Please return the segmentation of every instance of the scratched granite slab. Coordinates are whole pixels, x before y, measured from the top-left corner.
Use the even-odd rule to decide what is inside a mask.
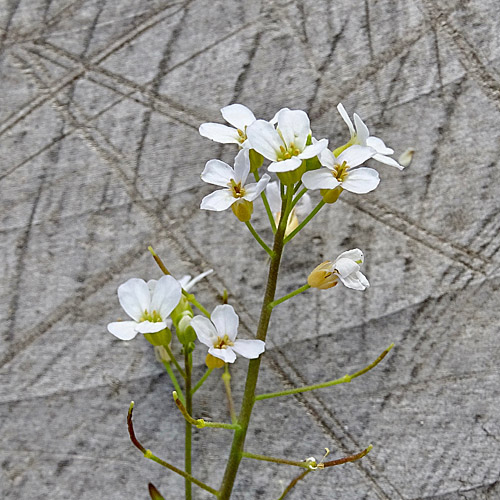
[[[403,172],[376,164],[382,179],[379,189],[365,197],[344,193],[336,206],[326,207],[287,248],[277,293],[284,294],[301,285],[316,264],[356,245],[366,252],[365,272],[373,285],[364,294],[338,287],[328,291],[309,291],[274,312],[259,387],[260,392],[328,380],[361,369],[393,341],[397,346],[378,368],[351,383],[295,397],[258,402],[246,447],[253,452],[303,459],[329,448],[335,458],[374,444],[374,450],[361,462],[309,475],[288,498],[494,500],[499,494],[498,343],[500,211],[498,180],[499,8],[494,1],[300,1],[240,2],[97,0],[7,0],[0,4],[0,277],[0,497],[8,499],[79,498],[147,498],[147,481],[153,481],[168,499],[182,497],[183,481],[140,456],[129,442],[124,422],[129,400],[137,401],[135,420],[138,434],[157,454],[182,467],[182,420],[171,401],[171,384],[146,341],[120,342],[106,332],[106,323],[123,316],[115,292],[118,285],[130,277],[158,278],[159,273],[145,249],[151,243],[178,276],[213,268],[217,271],[196,288],[201,301],[214,306],[225,287],[241,319],[241,337],[252,337],[265,277],[266,256],[231,213],[209,213],[198,210],[201,198],[212,190],[198,178],[205,162],[214,157],[232,163],[235,150],[198,137],[197,128],[203,121],[221,121],[219,108],[233,101],[246,103],[260,117],[268,119],[282,106],[309,110],[316,137],[328,136],[334,144],[347,140],[347,130],[334,108],[341,100],[351,114],[355,111],[399,154],[409,147],[416,149],[413,164]],[[234,499],[277,498],[296,472],[285,467],[246,460],[236,481]],[[230,442],[226,430],[194,432],[194,460],[199,478],[217,487]],[[228,419],[221,379],[213,375],[194,403],[197,417]],[[242,359],[233,366],[234,395],[239,402],[246,364]],[[254,225],[266,239],[271,237],[261,205],[255,207]],[[195,356],[195,375],[202,376],[204,357],[200,349]],[[196,488],[196,498],[212,498]]]

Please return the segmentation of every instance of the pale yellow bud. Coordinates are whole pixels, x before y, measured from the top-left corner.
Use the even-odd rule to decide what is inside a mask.
[[[327,289],[335,286],[338,282],[338,276],[333,273],[333,265],[331,261],[325,261],[316,267],[310,274],[308,278],[308,284],[312,287],[320,289]]]
[[[246,222],[250,221],[253,211],[253,203],[243,199],[240,199],[231,205],[232,210],[235,216],[242,222]]]
[[[220,368],[224,366],[225,362],[221,359],[211,355],[212,354],[207,354],[205,361],[207,367],[211,369]]]

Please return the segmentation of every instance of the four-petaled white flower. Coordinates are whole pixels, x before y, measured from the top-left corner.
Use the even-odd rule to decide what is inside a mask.
[[[374,148],[357,145],[353,145],[346,149],[337,157],[329,150],[324,150],[320,156],[320,162],[325,168],[309,171],[302,175],[302,181],[305,187],[309,189],[334,189],[339,186],[348,191],[360,194],[367,193],[375,189],[378,185],[380,181],[379,175],[377,171],[368,167],[353,168],[357,167],[376,154]]]
[[[354,118],[355,128],[345,109],[340,102],[337,107],[339,112],[349,129],[351,137],[350,142],[351,145],[358,144],[358,145],[372,147],[376,152],[372,159],[397,168],[403,170],[404,167],[400,165],[397,161],[386,155],[392,155],[394,150],[386,146],[382,139],[374,136],[370,136],[368,128],[358,115],[354,113]]]
[[[308,277],[308,284],[312,287],[323,289],[327,289],[336,285],[339,279],[348,288],[359,290],[364,290],[369,287],[369,283],[365,276],[360,271],[360,267],[364,260],[363,252],[358,249],[354,249],[342,253],[336,258],[334,262],[328,261],[324,262],[315,268]]]
[[[257,120],[247,128],[247,135],[253,148],[272,162],[267,169],[272,172],[286,172],[295,170],[301,166],[303,160],[315,157],[328,146],[328,139],[323,139],[311,145],[306,145],[308,138],[311,134],[309,117],[304,111],[282,108],[271,121]],[[273,123],[278,123],[275,129]]]
[[[227,209],[236,202],[240,200],[245,200],[252,203],[262,192],[271,178],[265,173],[257,183],[245,184],[250,171],[249,149],[242,149],[235,158],[234,169],[224,162],[216,159],[208,161],[201,175],[202,180],[208,183],[224,187],[226,189],[218,190],[203,198],[201,205],[202,209],[217,211],[222,211]]]
[[[139,333],[156,333],[168,327],[169,323],[168,317],[179,302],[181,297],[181,286],[177,280],[171,276],[164,276],[157,280],[151,280],[146,283],[143,279],[132,278],[118,287],[118,296],[121,306],[133,321],[123,321],[108,323],[108,331],[121,340],[131,340]]]
[[[228,144],[229,143],[235,143],[245,148],[251,148],[246,133],[247,127],[257,120],[251,110],[240,104],[232,104],[221,109],[221,113],[224,119],[234,127],[230,127],[216,123],[204,123],[199,128],[199,134],[216,142]]]
[[[194,329],[200,342],[209,347],[208,353],[213,356],[222,360],[227,363],[233,363],[236,358],[236,353],[249,359],[254,359],[259,357],[265,351],[265,343],[260,340],[236,340],[237,333],[239,322],[239,318],[231,305],[218,305],[212,312],[210,320],[203,316],[196,316],[191,321],[191,325]]]
[[[296,229],[299,224],[299,218],[308,215],[312,209],[311,198],[306,192],[292,210],[289,216],[285,232],[285,236],[288,236],[292,231]],[[278,225],[281,217],[281,203],[282,203],[279,186],[277,182],[273,181],[268,184],[266,188],[266,194],[272,214],[274,218],[276,225]]]

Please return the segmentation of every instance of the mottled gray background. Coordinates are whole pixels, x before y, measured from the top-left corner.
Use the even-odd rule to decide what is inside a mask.
[[[199,200],[212,189],[198,179],[205,162],[217,156],[231,162],[236,150],[213,143],[197,135],[200,122],[221,120],[219,108],[235,101],[248,105],[258,117],[269,119],[282,106],[309,111],[315,135],[339,144],[349,136],[334,106],[341,100],[351,114],[354,110],[399,154],[409,147],[416,148],[413,164],[403,172],[380,165],[381,185],[365,197],[344,193],[337,204],[324,210],[288,248],[278,294],[298,288],[315,265],[357,245],[366,253],[365,271],[373,286],[365,294],[339,287],[326,292],[309,291],[275,312],[259,388],[271,390],[331,379],[363,367],[394,340],[396,347],[380,367],[355,382],[298,397],[259,402],[248,438],[248,451],[300,459],[331,449],[333,459],[374,444],[373,452],[360,462],[309,475],[288,498],[337,500],[500,499],[499,332],[500,201],[499,174],[500,49],[499,4],[491,0],[308,0],[286,1],[182,0],[0,0],[0,189],[1,196],[0,497],[7,499],[147,499],[146,482],[153,481],[169,500],[182,497],[183,480],[142,457],[128,440],[124,417],[131,399],[136,400],[135,428],[144,444],[170,462],[182,467],[182,420],[171,399],[171,383],[143,338],[121,343],[106,332],[106,323],[122,316],[115,288],[130,277],[157,278],[159,274],[145,247],[151,243],[177,275],[217,269],[197,291],[211,308],[225,286],[242,319],[242,337],[251,335],[261,300],[266,258],[233,214],[200,212]],[[297,471],[287,467],[244,460],[235,490],[234,499],[275,499]],[[230,441],[229,431],[195,431],[195,474],[217,488]],[[228,419],[221,378],[214,375],[195,401],[195,416]],[[260,208],[254,218],[256,227],[269,237]],[[247,363],[238,359],[233,378],[242,378]],[[196,359],[196,377],[203,373],[202,353]],[[213,498],[195,487],[196,499]]]

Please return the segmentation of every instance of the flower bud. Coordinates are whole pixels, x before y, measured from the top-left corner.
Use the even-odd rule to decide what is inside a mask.
[[[327,289],[335,286],[338,282],[338,276],[333,273],[333,265],[331,261],[325,261],[316,267],[310,274],[307,281],[310,286],[315,288],[322,289]]]
[[[246,222],[250,221],[253,211],[253,202],[248,201],[244,199],[240,199],[231,205],[232,210],[235,216],[242,222]]]
[[[144,336],[153,346],[158,346],[167,345],[171,342],[172,334],[171,329],[167,328],[155,333],[145,333]]]
[[[196,339],[196,333],[190,324],[193,317],[193,312],[185,311],[182,316],[178,318],[176,325],[176,334],[181,344],[185,346]]]

